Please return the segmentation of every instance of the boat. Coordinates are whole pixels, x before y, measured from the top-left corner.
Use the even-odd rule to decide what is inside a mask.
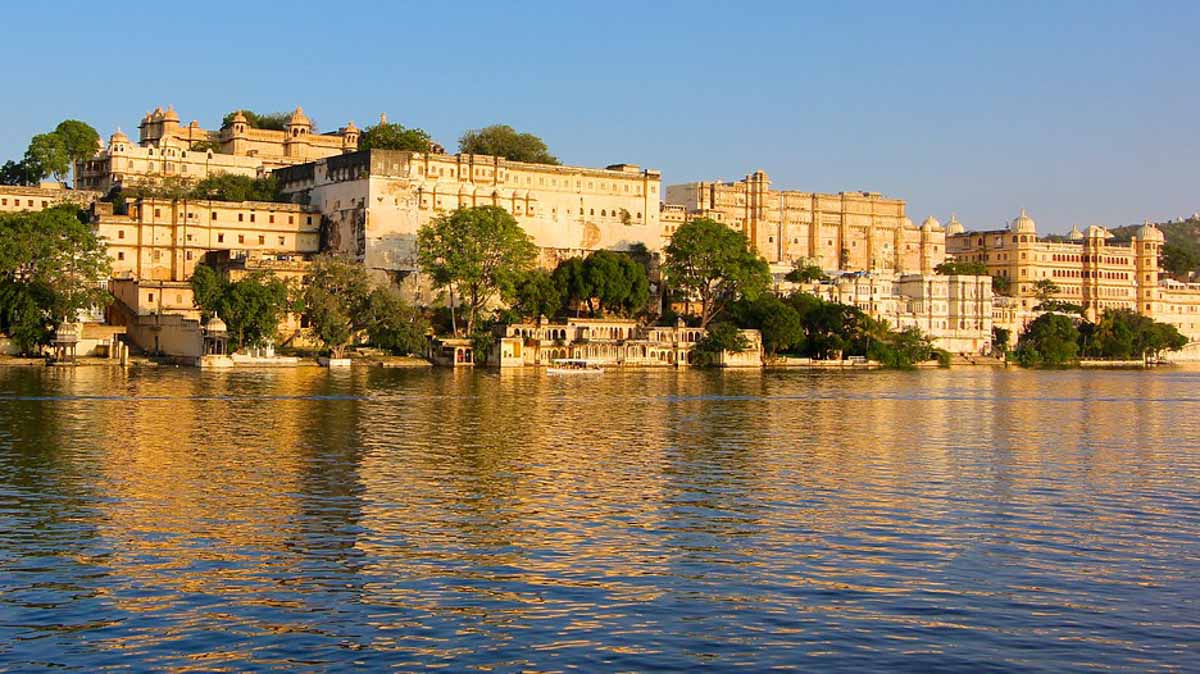
[[[556,359],[552,360],[550,365],[547,369],[547,374],[602,374],[604,371],[601,363],[584,359],[571,359]]]

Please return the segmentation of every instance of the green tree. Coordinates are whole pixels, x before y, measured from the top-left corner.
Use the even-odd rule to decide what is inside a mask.
[[[532,240],[508,212],[494,205],[461,209],[436,218],[419,229],[417,240],[418,258],[423,271],[429,275],[436,286],[449,289],[452,309],[457,295],[467,310],[466,334],[473,334],[480,311],[503,292],[508,292],[520,273],[531,268],[537,258],[537,249]]]
[[[1200,263],[1200,256],[1195,251],[1170,243],[1163,245],[1161,263],[1162,268],[1174,276],[1180,278],[1186,278],[1190,273],[1195,272]]]
[[[9,160],[4,163],[0,168],[0,185],[18,186],[31,185],[35,184],[40,180],[40,176],[36,175],[36,170],[25,161],[20,162]]]
[[[70,165],[94,157],[100,145],[100,136],[94,128],[82,121],[72,119],[68,119],[59,123],[53,133],[62,140]]]
[[[995,326],[992,332],[992,346],[994,350],[1002,353],[1008,350],[1011,338],[1011,331],[1006,328]]]
[[[286,198],[281,194],[277,179],[272,175],[261,177],[254,177],[224,173],[219,173],[205,178],[197,182],[188,184],[184,191],[185,196],[196,199],[209,199],[223,201],[244,201],[287,202]]]
[[[750,345],[748,340],[733,323],[722,321],[712,322],[706,331],[705,336],[698,341],[693,348],[693,365],[704,367],[718,366],[721,352],[735,352],[746,351]]]
[[[404,301],[400,294],[395,288],[375,288],[370,294],[367,303],[366,330],[371,343],[396,355],[419,354],[424,352],[426,344],[426,336],[429,331],[429,323],[416,309]]]
[[[262,346],[274,340],[280,322],[288,308],[288,286],[284,281],[267,272],[258,272],[236,281],[228,281],[207,265],[198,265],[190,280],[195,302],[205,316],[217,315],[227,326],[231,352],[246,347]]]
[[[560,163],[558,159],[549,153],[547,145],[541,138],[529,133],[520,133],[508,125],[493,125],[484,128],[465,132],[459,140],[459,152],[467,154],[480,154],[504,157],[513,161],[556,165]]]
[[[597,250],[588,255],[583,262],[583,271],[586,281],[586,287],[591,288],[591,295],[586,299],[591,315],[602,315],[606,312],[628,315],[636,313],[644,308],[649,297],[649,283],[644,267],[635,261],[627,254],[605,250]]]
[[[285,131],[293,113],[286,112],[277,112],[260,114],[250,110],[240,110],[246,119],[249,127],[268,130]],[[229,126],[238,111],[234,111],[225,115],[222,121],[222,128]]]
[[[742,297],[752,300],[770,287],[771,277],[767,262],[750,250],[744,235],[710,219],[700,218],[686,223],[677,229],[665,249],[664,275],[673,288],[684,293],[688,299],[698,299],[701,305],[700,327],[706,327],[711,320],[730,303]]]
[[[1008,296],[1011,290],[1011,281],[1006,277],[998,275],[992,277],[992,285],[994,294]]]
[[[764,349],[769,356],[774,356],[780,353],[799,353],[803,351],[807,340],[804,322],[799,312],[789,304],[774,294],[764,293],[753,301],[744,300],[731,305],[728,312],[740,327],[760,330]]]
[[[82,311],[105,306],[110,298],[104,284],[110,273],[109,261],[102,242],[82,220],[80,211],[74,207],[59,206],[39,211],[0,214],[0,327],[27,353],[48,342],[55,325],[76,320]]]
[[[1050,279],[1040,279],[1034,284],[1035,296],[1041,305],[1054,300],[1054,296],[1061,292],[1061,288],[1055,282]]]
[[[35,135],[31,140],[25,155],[24,162],[36,182],[50,176],[60,180],[67,175],[70,169],[70,160],[67,149],[62,137],[52,132],[44,134]]]
[[[819,265],[811,264],[806,264],[802,265],[798,263],[795,267],[785,275],[785,280],[794,283],[804,283],[826,279],[826,276]]]
[[[428,133],[418,128],[409,129],[400,124],[384,122],[367,128],[362,133],[357,147],[361,150],[373,149],[388,150],[404,150],[418,152],[428,152],[431,144],[431,139]]]
[[[334,358],[340,358],[356,332],[367,327],[366,320],[369,316],[370,282],[364,266],[340,257],[321,255],[313,261],[300,303],[301,315],[312,328],[314,333],[324,344]]]
[[[595,292],[590,282],[589,276],[586,272],[584,258],[572,257],[560,262],[552,274],[552,278],[560,290],[564,303],[575,308],[575,314],[578,318],[583,306],[589,303]]]
[[[941,275],[957,275],[980,276],[988,275],[987,266],[980,262],[960,261],[946,261],[941,263],[934,268],[935,273]]]
[[[1021,335],[1015,353],[1018,362],[1024,366],[1060,366],[1075,361],[1079,352],[1080,331],[1069,317],[1054,313],[1047,313],[1040,316],[1028,325]]]
[[[563,303],[563,290],[552,274],[542,269],[536,269],[521,273],[514,284],[508,300],[515,312],[520,316],[527,319],[536,319],[541,316],[552,317],[558,313]]]

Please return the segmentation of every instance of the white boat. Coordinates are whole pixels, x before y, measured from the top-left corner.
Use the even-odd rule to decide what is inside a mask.
[[[596,362],[583,359],[553,359],[551,364],[547,369],[547,374],[602,374],[604,371],[600,362]]]

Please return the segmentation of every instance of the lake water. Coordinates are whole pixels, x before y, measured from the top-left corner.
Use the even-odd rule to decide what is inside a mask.
[[[222,372],[132,370],[0,368],[0,669],[342,670],[653,671],[682,670],[761,671],[774,667],[830,671],[1200,671],[1200,371],[1039,372],[970,370],[843,374],[635,371],[557,378],[541,373],[305,369]]]

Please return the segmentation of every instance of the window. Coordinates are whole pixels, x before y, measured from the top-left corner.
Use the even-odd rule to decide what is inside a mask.
[[[117,259],[120,260],[124,260],[125,258],[125,253],[123,252],[118,252],[117,255]]]
[[[294,224],[294,216],[289,215],[288,218],[288,224]]]
[[[125,234],[124,230],[120,230],[119,232],[118,230],[118,239],[123,239],[125,238]]]
[[[265,236],[261,235],[258,237],[258,241],[259,245],[264,245],[265,243]]]
[[[154,216],[156,219],[160,217],[161,217],[161,209],[155,207],[154,212]]]
[[[286,243],[286,237],[282,236],[278,236],[278,242],[280,246],[284,246]]]
[[[212,221],[216,221],[217,219],[217,212],[215,211],[214,210],[211,214],[211,219]]]
[[[186,259],[188,260],[192,260],[193,258],[193,252],[189,250],[189,251],[186,252]]]
[[[250,215],[250,222],[255,222],[255,215],[256,214],[252,213]]]
[[[244,220],[244,214],[240,213],[238,215],[238,220],[239,222],[243,222]]]
[[[153,302],[154,300],[154,294],[149,292],[147,296],[148,302]]]
[[[240,244],[244,244],[245,240],[245,239],[244,235],[239,234],[238,237],[238,243]]]
[[[224,234],[222,233],[217,236],[218,243],[223,243],[224,241]]]

